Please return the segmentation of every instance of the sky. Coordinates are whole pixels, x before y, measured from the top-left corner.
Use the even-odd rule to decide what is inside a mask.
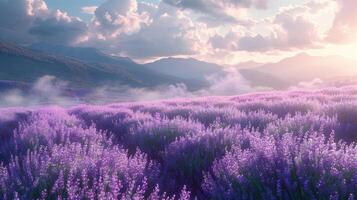
[[[198,59],[221,64],[232,64],[249,61],[264,62],[271,62],[303,52],[315,55],[340,55],[352,58],[357,58],[357,21],[357,0],[203,0],[56,0],[0,0],[0,39],[25,45],[41,42],[64,45],[94,47],[113,55],[129,57],[139,62],[147,62],[165,57],[193,57]]]

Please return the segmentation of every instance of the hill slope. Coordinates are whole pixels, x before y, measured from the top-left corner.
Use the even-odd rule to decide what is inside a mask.
[[[276,77],[273,75],[269,73],[263,72],[257,70],[249,69],[240,69],[239,71],[242,76],[247,80],[249,81],[251,87],[265,87],[277,89],[287,89],[292,83],[283,79]]]
[[[164,84],[186,83],[190,87],[200,87],[199,82],[192,81],[169,76],[157,73],[147,69],[127,59],[121,60],[116,60],[113,58],[110,62],[110,57],[99,54],[90,55],[80,53],[83,51],[87,51],[91,53],[97,53],[92,50],[82,49],[71,57],[63,54],[55,54],[61,52],[52,52],[47,49],[50,52],[41,51],[37,51],[21,47],[6,43],[0,42],[0,80],[27,82],[32,82],[45,75],[52,75],[62,80],[67,81],[73,86],[78,87],[93,87],[105,84],[114,85],[126,85],[134,87],[152,87]],[[83,59],[92,57],[93,60],[85,61],[75,57],[81,55]],[[98,62],[90,62],[90,61],[98,60]]]
[[[191,58],[187,59],[181,58],[165,58],[151,63],[145,64],[146,68],[165,74],[182,78],[185,78],[201,80],[206,80],[206,76],[219,75],[224,75],[223,67],[216,64],[209,63],[201,61]]]
[[[45,43],[37,43],[30,46],[28,47],[31,49],[36,50],[48,53],[61,55],[78,59],[83,61],[90,62],[102,63],[111,64],[135,64],[130,58],[122,57],[111,56],[104,53],[95,48],[89,47],[72,47],[68,46],[56,45]]]
[[[299,54],[289,58],[284,59],[279,62],[266,64],[258,67],[248,69],[244,69],[245,74],[250,74],[244,77],[252,82],[264,84],[260,86],[265,86],[265,81],[260,81],[256,79],[263,73],[266,74],[279,80],[286,84],[285,86],[273,87],[277,89],[287,87],[295,85],[300,82],[307,81],[311,81],[315,79],[327,80],[342,76],[349,76],[357,74],[357,61],[339,56],[329,56],[323,57],[315,56],[311,56],[307,54]],[[256,72],[257,76],[253,76]]]

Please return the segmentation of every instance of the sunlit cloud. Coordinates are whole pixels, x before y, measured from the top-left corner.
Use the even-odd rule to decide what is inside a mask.
[[[39,42],[96,47],[110,54],[128,56],[140,62],[171,56],[182,57],[193,57],[219,63],[227,63],[240,62],[244,60],[263,58],[283,57],[296,51],[323,51],[328,48],[331,53],[331,43],[340,46],[350,46],[353,41],[357,40],[357,18],[355,10],[356,2],[352,0],[341,1],[333,0],[292,1],[288,6],[282,6],[278,3],[265,0],[247,0],[241,1],[225,0],[221,1],[205,0],[186,1],[168,0],[159,1],[115,0],[107,0],[97,5],[84,5],[77,11],[88,16],[87,20],[82,20],[72,12],[49,7],[45,0],[1,0],[0,5],[0,39],[23,44],[29,44]],[[264,11],[264,17],[256,17]],[[333,54],[343,54],[336,50]]]
[[[342,0],[340,1],[336,1],[338,4],[338,10],[335,17],[332,28],[331,29],[328,34],[327,40],[331,42],[340,43],[346,43],[352,41],[357,41],[357,14],[356,9],[357,5],[357,1],[351,0]]]
[[[81,9],[83,13],[90,14],[92,15],[96,13],[95,12],[98,7],[96,6],[84,6],[86,7],[82,7]]]

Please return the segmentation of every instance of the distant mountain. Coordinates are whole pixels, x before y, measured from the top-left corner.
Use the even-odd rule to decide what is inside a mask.
[[[357,61],[355,60],[339,56],[325,56],[327,57],[312,56],[305,54],[299,54],[295,56],[281,60],[280,62],[275,63],[265,64],[261,66],[249,69],[245,69],[242,75],[247,79],[256,84],[259,83],[260,86],[266,86],[266,80],[262,81],[255,77],[262,77],[262,73],[268,75],[263,77],[264,79],[268,79],[267,76],[274,81],[278,80],[282,82],[283,85],[273,88],[286,88],[297,84],[301,82],[310,81],[315,79],[328,80],[334,77],[349,76],[357,74]]]
[[[240,72],[240,74],[249,82],[252,87],[266,87],[276,89],[287,89],[290,84],[292,84],[288,81],[278,78],[271,74],[255,70],[249,69],[242,69],[238,71]]]
[[[135,64],[131,59],[127,57],[123,57],[111,56],[106,54],[95,48],[89,47],[76,47],[57,45],[45,43],[35,43],[28,47],[31,49],[48,53],[60,55],[78,59],[83,61],[90,62],[98,63],[113,64]]]
[[[233,67],[237,69],[248,69],[255,68],[259,67],[263,65],[263,63],[256,62],[252,61],[246,61],[248,62],[243,62],[232,65],[227,66],[229,67]]]
[[[191,58],[186,59],[184,58],[165,58],[151,63],[145,64],[146,68],[168,75],[175,76],[180,78],[184,78],[202,80],[206,80],[206,76],[217,75],[224,75],[225,73],[222,66],[215,64],[210,63],[201,61]]]
[[[69,51],[48,48],[48,49],[40,51],[26,48],[6,43],[0,41],[0,80],[12,81],[30,83],[45,75],[51,75],[68,82],[73,87],[97,87],[103,84],[118,85],[126,85],[134,87],[152,87],[165,84],[185,83],[190,88],[200,87],[199,82],[177,78],[172,76],[163,75],[147,69],[127,59],[119,59],[101,54],[92,49],[72,49],[68,48]],[[88,58],[89,61],[81,60]],[[87,53],[81,53],[82,51]]]
[[[38,43],[30,46],[31,49],[39,51],[56,55],[60,55],[74,59],[77,59],[88,63],[105,65],[104,68],[108,68],[112,70],[122,70],[131,74],[135,77],[136,80],[143,81],[150,83],[150,85],[171,84],[178,83],[185,83],[189,89],[193,90],[201,88],[206,85],[202,81],[198,80],[190,79],[190,77],[182,77],[172,76],[169,74],[162,73],[158,71],[147,68],[144,66],[136,63],[127,57],[121,57],[108,55],[104,53],[97,49],[88,47],[71,47],[67,46],[55,45],[43,43]]]
[[[98,66],[91,65],[74,59],[37,52],[21,47],[5,43],[0,43],[0,60],[1,58],[0,77],[1,80],[24,82],[30,83],[35,81],[39,78],[46,75],[53,75],[60,79],[67,81],[72,85],[82,87],[93,86],[107,82],[119,83],[124,82],[130,85],[140,85],[140,83],[134,79],[129,76],[131,75],[124,72],[119,73],[119,70],[114,73],[114,71],[110,71],[106,69],[102,69]]]

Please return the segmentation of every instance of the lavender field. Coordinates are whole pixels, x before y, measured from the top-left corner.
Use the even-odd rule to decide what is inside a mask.
[[[357,87],[344,87],[323,89],[316,91],[296,91],[252,94],[232,97],[212,97],[154,102],[113,104],[104,106],[95,106],[83,105],[69,108],[51,107],[1,109],[0,117],[0,199],[194,199],[357,199]]]

